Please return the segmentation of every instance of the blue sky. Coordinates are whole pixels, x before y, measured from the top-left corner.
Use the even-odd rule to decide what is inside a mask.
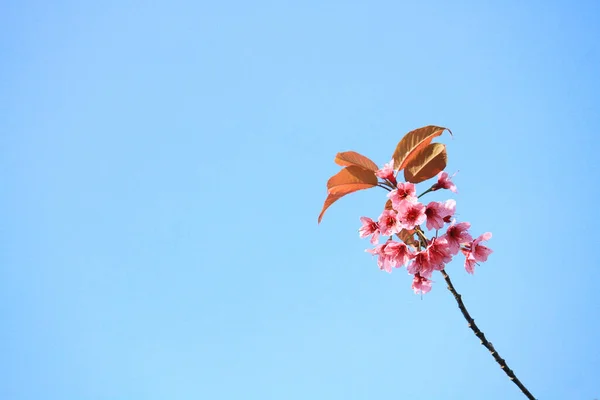
[[[596,1],[468,2],[371,2],[9,1],[0,4],[0,321],[0,399],[376,399],[518,399],[523,397],[472,334],[438,274],[432,292],[420,298],[410,291],[410,278],[403,269],[389,275],[378,270],[357,233],[360,215],[377,216],[385,199],[383,191],[362,192],[336,202],[317,227],[327,178],[338,170],[332,159],[337,151],[357,150],[383,165],[404,133],[425,124],[448,126],[455,133],[439,139],[448,145],[450,172],[456,172],[458,218],[471,222],[474,234],[491,231],[493,256],[470,277],[458,260],[447,269],[477,323],[531,392],[540,399],[592,399],[600,397],[600,293],[597,167],[600,76],[600,5]]]

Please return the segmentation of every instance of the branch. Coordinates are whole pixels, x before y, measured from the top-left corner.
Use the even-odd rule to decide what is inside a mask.
[[[510,380],[514,382],[529,400],[536,400],[533,396],[515,375],[513,371],[509,368],[504,359],[502,359],[494,348],[491,342],[486,339],[484,334],[477,326],[467,310],[461,298],[461,295],[457,293],[447,273],[442,268],[441,272],[448,286],[448,290],[452,293],[457,303],[459,308],[467,322],[469,327],[480,340],[482,345],[488,349],[495,360],[506,374]]]

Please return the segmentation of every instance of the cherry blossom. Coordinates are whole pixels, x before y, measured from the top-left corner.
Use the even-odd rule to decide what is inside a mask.
[[[455,185],[451,180],[447,172],[440,172],[438,175],[438,181],[431,187],[431,191],[434,191],[440,189],[447,189],[455,193],[457,193],[457,189]]]
[[[397,210],[398,210],[401,204],[405,202],[409,202],[413,203],[417,202],[416,189],[415,185],[411,183],[405,183],[401,182],[397,184],[397,189],[392,190],[388,195],[388,197],[392,202],[392,207]]]
[[[408,265],[407,270],[410,274],[421,274],[422,276],[429,277],[431,276],[433,269],[430,264],[429,255],[426,251],[422,251],[415,253],[410,264]]]
[[[387,203],[386,208],[376,221],[368,217],[360,217],[361,225],[358,232],[361,238],[369,237],[374,247],[365,251],[377,257],[378,268],[391,274],[393,269],[406,266],[409,274],[413,275],[412,289],[419,295],[431,291],[433,272],[445,270],[453,257],[461,251],[465,256],[464,266],[468,273],[473,274],[478,263],[486,261],[492,250],[482,244],[493,236],[488,232],[474,239],[469,232],[471,226],[470,222],[458,222],[453,218],[456,210],[456,202],[453,198],[443,202],[432,201],[425,205],[418,200],[415,184],[406,182],[396,182],[393,160],[374,173],[378,178],[388,181],[384,186],[394,186],[387,196],[391,202],[391,209]],[[424,192],[446,189],[456,193],[456,187],[447,172],[442,172],[437,175],[437,182]],[[378,243],[381,236],[390,237],[383,245]],[[423,226],[436,233],[429,238]],[[438,236],[438,231],[447,226],[445,233]],[[414,240],[414,234],[419,234],[419,241]],[[394,235],[398,236],[398,240],[393,240]],[[406,236],[403,230],[409,231]]]
[[[475,259],[475,260],[479,262],[486,262],[488,257],[493,251],[487,247],[480,244],[482,241],[486,241],[492,238],[492,233],[486,232],[473,241],[471,247],[471,253]]]
[[[377,243],[379,235],[379,228],[378,223],[367,217],[359,217],[362,224],[361,228],[359,230],[359,234],[360,238],[364,238],[370,235],[372,235],[370,242],[373,244]]]
[[[384,270],[390,274],[392,270],[392,266],[390,262],[389,258],[385,253],[385,248],[391,241],[385,242],[387,243],[377,245],[376,248],[364,250],[372,255],[378,257],[377,262],[379,269]]]
[[[390,236],[400,231],[399,222],[397,218],[397,213],[393,210],[384,210],[380,216],[378,220],[378,224],[380,233],[384,236]]]
[[[431,280],[424,277],[417,273],[417,274],[414,275],[414,278],[411,286],[415,294],[424,294],[428,293],[431,289],[432,282]]]
[[[453,222],[448,228],[444,236],[446,237],[451,255],[456,255],[459,251],[461,245],[473,241],[472,237],[469,233],[468,230],[471,226],[469,222],[463,222],[459,223]]]
[[[394,175],[394,160],[392,159],[389,163],[385,164],[383,168],[379,169],[375,174],[378,178],[385,179],[389,181],[393,184],[396,185],[397,181],[396,182],[396,178]]]
[[[474,274],[474,271],[476,263],[475,259],[469,254],[466,254],[466,256],[464,266],[466,271],[470,274]]]
[[[493,251],[487,247],[480,244],[483,241],[489,240],[492,236],[491,232],[486,232],[465,246],[462,250],[466,257],[465,262],[465,268],[468,273],[473,274],[475,266],[479,262],[486,262],[488,257]]]
[[[427,217],[425,213],[426,207],[421,203],[415,203],[404,201],[399,205],[397,218],[399,222],[399,226],[404,229],[411,230],[425,221]]]
[[[455,201],[451,199],[443,203],[433,201],[429,203],[426,207],[425,213],[427,218],[426,226],[428,230],[434,229],[438,230],[443,228],[445,222],[454,214],[456,205]]]
[[[447,239],[445,237],[441,237],[435,238],[434,236],[431,240],[426,250],[425,250],[428,256],[429,264],[433,270],[440,270],[444,269],[446,263],[449,263],[452,259]]]
[[[408,247],[404,242],[397,242],[393,241],[389,242],[383,251],[392,266],[399,268],[406,264],[413,256]]]

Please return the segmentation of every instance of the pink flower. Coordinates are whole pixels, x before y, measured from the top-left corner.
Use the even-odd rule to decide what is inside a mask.
[[[476,261],[468,255],[467,255],[465,259],[465,264],[464,264],[466,271],[470,274],[474,274],[475,264],[476,266]]]
[[[392,190],[387,196],[392,202],[392,207],[397,210],[398,210],[401,204],[405,202],[410,202],[414,203],[418,201],[416,195],[416,188],[414,184],[401,182],[397,184],[397,189]]]
[[[489,256],[493,251],[487,247],[480,244],[482,241],[486,241],[492,238],[492,233],[486,232],[473,241],[471,248],[471,253],[476,261],[481,262],[485,262]]]
[[[398,213],[397,218],[399,221],[399,227],[409,230],[413,229],[417,226],[424,222],[427,218],[425,212],[426,208],[423,204],[419,203],[414,203],[405,201],[400,204],[398,209]]]
[[[452,217],[454,215],[456,208],[456,202],[454,199],[450,199],[445,201],[443,207],[445,211],[445,215],[444,220],[448,222],[450,222],[450,218],[448,217]]]
[[[392,266],[399,268],[406,264],[413,256],[406,244],[402,242],[388,242],[388,243],[384,250],[383,250],[389,261]]]
[[[456,202],[451,199],[444,203],[436,202],[430,202],[427,206],[425,212],[427,219],[426,225],[427,229],[434,229],[438,230],[443,228],[445,222],[455,213]]]
[[[409,273],[414,275],[419,274],[426,277],[430,277],[432,273],[433,269],[430,264],[429,259],[429,254],[425,251],[420,251],[413,255],[412,262],[408,265],[407,270]]]
[[[417,273],[415,275],[411,286],[415,293],[416,294],[424,294],[428,293],[431,289],[432,281],[424,277]]]
[[[452,258],[451,256],[449,247],[447,239],[444,237],[439,237],[437,238],[432,238],[426,250],[428,257],[430,267],[435,270],[440,270],[444,269],[446,263],[450,262]]]
[[[466,257],[465,264],[465,268],[469,274],[473,274],[475,266],[479,262],[486,262],[488,257],[493,251],[487,247],[480,244],[483,241],[489,240],[492,236],[491,232],[486,232],[465,246],[462,250]]]
[[[377,262],[380,270],[384,270],[390,274],[392,270],[392,266],[389,257],[385,253],[385,248],[391,241],[385,242],[387,243],[377,245],[374,249],[370,249],[364,250],[373,255],[378,257]]]
[[[467,232],[470,227],[470,223],[466,222],[462,222],[457,224],[453,223],[449,226],[446,232],[445,236],[447,240],[450,252],[452,255],[456,255],[459,251],[461,245],[471,242],[473,240],[471,235]]]
[[[440,172],[438,175],[438,181],[432,186],[431,190],[434,191],[440,189],[448,189],[453,192],[457,194],[457,189],[455,185],[451,180],[447,172]]]
[[[376,244],[379,236],[379,228],[377,223],[371,219],[367,217],[359,217],[362,224],[361,228],[359,230],[359,234],[360,238],[364,238],[372,234],[371,240],[370,240],[372,244]]]
[[[380,233],[385,236],[390,236],[400,231],[399,222],[397,218],[397,213],[393,210],[384,210],[380,216],[378,220],[378,224]]]
[[[394,160],[392,159],[389,163],[385,164],[383,168],[379,169],[375,174],[378,178],[385,179],[391,182],[392,182],[395,186],[397,182],[396,179],[394,175]]]

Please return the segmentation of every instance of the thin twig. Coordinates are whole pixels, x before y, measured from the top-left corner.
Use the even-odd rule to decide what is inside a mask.
[[[489,350],[495,360],[506,374],[510,380],[514,382],[528,399],[535,400],[533,396],[525,386],[520,381],[515,375],[513,371],[507,365],[505,360],[501,358],[491,343],[486,339],[484,334],[477,326],[467,310],[461,298],[461,295],[457,293],[447,273],[442,268],[441,272],[448,286],[448,290],[452,293],[456,301],[461,312],[468,323],[468,325],[477,337],[481,340],[481,344]]]

